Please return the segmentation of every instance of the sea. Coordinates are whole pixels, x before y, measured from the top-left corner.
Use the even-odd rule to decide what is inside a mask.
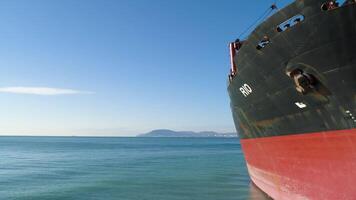
[[[89,200],[93,199],[114,200],[223,200],[268,199],[268,197],[250,182],[238,138],[170,138],[112,137],[13,137],[1,136],[0,141],[0,199],[33,200],[63,200]]]

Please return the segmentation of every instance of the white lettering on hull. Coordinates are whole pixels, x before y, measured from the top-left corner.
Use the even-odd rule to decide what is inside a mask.
[[[241,87],[239,88],[240,92],[245,96],[243,97],[246,97],[252,93],[253,91],[251,87],[247,84],[246,83]]]

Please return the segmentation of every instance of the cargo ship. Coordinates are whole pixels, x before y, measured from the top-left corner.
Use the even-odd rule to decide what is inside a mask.
[[[354,0],[342,1],[304,0],[297,0],[282,9],[276,9],[275,5],[271,6],[273,13],[256,26],[245,39],[239,39],[229,44],[231,68],[228,78],[228,90],[233,119],[240,138],[241,146],[245,156],[248,172],[253,183],[273,199],[286,199],[290,200],[299,199],[356,199],[356,41],[356,4]]]

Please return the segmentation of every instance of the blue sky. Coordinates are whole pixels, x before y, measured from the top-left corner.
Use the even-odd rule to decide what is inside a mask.
[[[226,81],[229,65],[228,42],[233,40],[247,27],[266,10],[273,1],[203,0],[149,0],[86,1],[82,0],[42,1],[9,0],[0,2],[0,135],[113,135],[118,136],[133,135],[159,128],[200,131],[207,130],[230,132],[235,130],[229,108],[229,101],[226,89]],[[288,4],[290,0],[278,1],[280,7]]]

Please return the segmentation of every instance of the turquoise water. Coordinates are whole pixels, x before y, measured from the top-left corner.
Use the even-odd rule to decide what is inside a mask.
[[[146,200],[227,200],[250,199],[263,199],[263,195],[260,191],[250,184],[240,146],[237,138],[96,138],[74,137],[0,137],[0,199],[73,199],[86,200],[93,199]]]

